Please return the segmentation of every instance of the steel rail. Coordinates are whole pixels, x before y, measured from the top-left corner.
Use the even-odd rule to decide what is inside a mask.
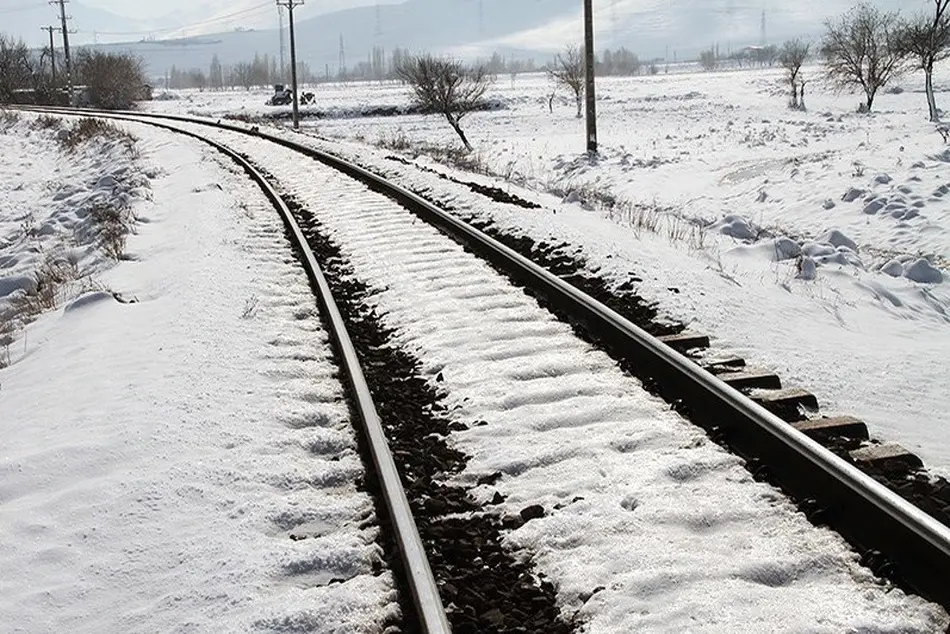
[[[269,132],[208,119],[150,113],[145,117],[205,125],[262,138],[311,157],[366,184],[370,188],[396,200],[418,216],[456,238],[581,321],[600,338],[649,369],[650,376],[678,384],[677,397],[701,417],[717,419],[746,446],[754,446],[757,453],[769,457],[769,469],[783,487],[835,506],[831,524],[855,545],[868,551],[883,550],[896,568],[896,573],[913,591],[950,609],[950,528],[940,522],[793,427],[738,390],[729,385],[611,309],[510,248],[403,187],[342,158]],[[845,518],[860,512],[866,521],[844,523],[833,518]],[[80,111],[100,116],[100,111]]]
[[[94,116],[141,123],[179,133],[199,140],[211,146],[237,163],[259,186],[265,195],[278,210],[297,247],[303,256],[303,265],[317,293],[321,311],[329,329],[354,398],[357,414],[362,424],[393,528],[421,629],[426,634],[451,634],[451,628],[403,486],[379,416],[357,354],[329,285],[315,256],[291,211],[277,190],[263,174],[245,158],[227,146],[188,130],[142,118],[132,113],[110,113],[94,111],[82,111]],[[44,113],[53,111],[75,116],[76,110],[43,108]]]

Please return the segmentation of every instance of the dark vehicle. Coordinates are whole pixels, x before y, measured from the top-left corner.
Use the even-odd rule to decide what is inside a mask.
[[[293,95],[292,89],[282,84],[274,84],[274,93],[266,103],[273,106],[288,105],[292,103]],[[315,94],[311,92],[303,92],[300,97],[300,103],[304,105],[315,103]]]

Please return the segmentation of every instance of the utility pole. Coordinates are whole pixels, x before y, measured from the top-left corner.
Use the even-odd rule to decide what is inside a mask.
[[[345,82],[346,74],[346,62],[344,38],[343,34],[341,32],[339,39],[339,56],[338,63],[339,73],[341,80]]]
[[[587,152],[592,158],[597,154],[598,148],[596,118],[595,73],[595,56],[592,0],[584,0],[585,24],[585,54],[586,76],[586,119],[587,141]]]
[[[68,35],[69,35],[65,5],[70,0],[52,0],[50,4],[58,4],[60,9],[61,25],[61,31],[63,36],[64,48],[64,57],[66,69],[66,75],[68,95],[70,104],[72,104],[73,94],[73,82],[71,58]]]
[[[286,72],[285,53],[285,42],[284,21],[283,6],[278,5],[280,44],[280,71],[281,81],[284,81],[284,77]]]
[[[52,85],[55,86],[56,82],[55,50],[54,41],[54,31],[58,30],[57,27],[51,26],[41,27],[41,30],[48,31],[49,35],[50,43],[51,76]]]
[[[304,0],[277,0],[278,6],[282,6],[288,8],[290,39],[292,95],[293,111],[293,129],[299,130],[299,106],[297,76],[296,48],[295,41],[295,29],[293,13],[295,7],[304,4]]]

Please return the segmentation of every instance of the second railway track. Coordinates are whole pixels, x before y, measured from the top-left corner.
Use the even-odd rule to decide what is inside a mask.
[[[535,459],[511,462],[501,450],[477,458],[477,467],[486,473],[474,496],[498,479],[546,469],[579,457],[562,446],[580,445],[597,421],[629,422],[635,430],[647,404],[628,395],[637,389],[605,358],[593,357],[562,323],[554,321],[529,298],[500,289],[494,272],[443,239],[405,226],[406,209],[452,236],[571,321],[572,327],[589,333],[634,373],[646,363],[654,380],[664,382],[663,395],[705,421],[714,420],[741,454],[767,465],[771,481],[826,511],[822,519],[864,553],[881,553],[889,565],[878,570],[907,589],[946,606],[950,605],[945,579],[950,578],[950,531],[938,522],[814,442],[683,355],[517,253],[413,195],[354,166],[281,138],[273,138],[286,157],[267,164],[280,184],[306,239],[331,268],[343,266],[337,241],[347,246],[346,258],[359,271],[377,272],[396,287],[412,276],[418,293],[399,299],[375,297],[379,291],[362,288],[360,300],[392,314],[405,313],[405,321],[419,316],[418,304],[443,334],[390,334],[391,339],[410,340],[427,354],[420,360],[465,399],[449,403],[463,413],[486,412],[469,403],[485,390],[497,423],[515,416],[529,429],[523,434],[474,421],[466,436],[539,442],[536,432],[558,431],[560,436],[549,445],[535,447]],[[472,576],[446,580],[452,564],[435,574],[456,631],[567,631],[571,627],[555,613],[529,626],[531,616],[489,602],[463,607],[468,589],[456,587],[459,580],[473,581]],[[439,459],[448,463],[440,472],[415,471],[396,448],[396,460],[416,509],[445,504],[422,493],[422,499],[412,499],[419,480],[448,480],[463,467],[448,449]],[[309,188],[287,174],[291,153],[302,153],[331,165],[348,177],[320,171]],[[549,496],[545,505],[524,505],[521,517],[498,516],[493,530],[516,526],[578,503],[565,491],[560,503]],[[535,587],[538,604],[553,601],[553,586],[533,578],[530,566],[514,572],[525,588]],[[240,138],[231,129],[228,144],[263,163],[253,146],[261,144],[260,133]],[[357,344],[363,364],[374,364],[373,350],[390,345],[392,341],[364,341]],[[638,447],[652,447],[649,433],[616,452],[622,460],[636,460]],[[344,266],[333,275],[338,292],[353,289],[355,273]],[[476,505],[459,502],[458,507],[433,509],[432,516],[481,513]],[[582,607],[599,589],[561,588],[561,592],[575,593]],[[671,417],[653,421],[660,434],[678,434]],[[380,316],[342,309],[351,323]],[[535,484],[510,487],[514,497],[525,497]],[[446,528],[444,521],[426,536],[428,547]],[[629,495],[629,511],[644,504],[644,499]],[[709,469],[714,474],[732,467],[727,460]],[[194,135],[198,124],[179,121],[172,127],[188,127]],[[418,376],[404,376],[403,381],[418,388]],[[390,411],[397,417],[412,417],[398,406]],[[679,442],[695,442],[696,432],[679,437]],[[400,432],[382,416],[390,436]],[[366,185],[386,195],[363,194]],[[672,465],[672,473],[688,472],[690,468]],[[492,393],[510,388],[517,383],[519,392]],[[492,381],[492,371],[501,372],[503,380]],[[452,421],[442,416],[447,435]],[[454,350],[460,344],[468,348],[463,355]],[[716,451],[705,458],[717,461]],[[425,428],[409,428],[414,435]]]

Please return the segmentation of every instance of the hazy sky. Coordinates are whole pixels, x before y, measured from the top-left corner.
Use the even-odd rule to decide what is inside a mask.
[[[88,6],[104,9],[122,15],[134,18],[147,19],[159,17],[178,12],[188,12],[189,16],[210,17],[224,13],[232,13],[268,4],[275,5],[277,0],[205,0],[77,0]],[[314,13],[317,8],[320,13],[366,5],[373,5],[377,0],[305,0],[305,6],[308,13]],[[403,0],[380,0],[381,4],[395,4]],[[0,0],[1,5],[9,0]]]

